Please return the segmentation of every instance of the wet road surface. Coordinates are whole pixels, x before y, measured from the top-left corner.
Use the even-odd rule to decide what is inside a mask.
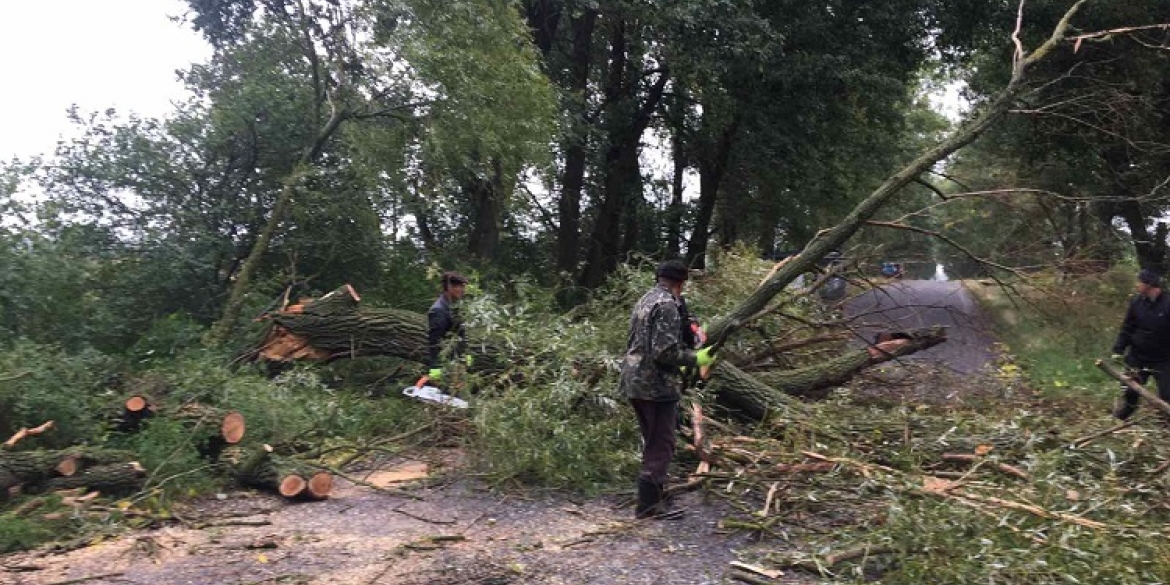
[[[853,318],[855,329],[861,337],[872,342],[877,331],[904,330],[941,325],[947,327],[948,341],[932,348],[906,357],[901,360],[930,362],[960,373],[974,373],[995,358],[994,338],[990,332],[989,321],[972,295],[959,281],[905,280],[891,283],[867,292],[847,301],[845,309],[847,316]]]

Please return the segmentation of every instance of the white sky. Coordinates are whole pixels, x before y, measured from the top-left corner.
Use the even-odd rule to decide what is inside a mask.
[[[0,11],[0,52],[4,64],[0,87],[0,160],[52,153],[60,136],[71,132],[65,111],[75,103],[83,113],[113,107],[122,115],[131,113],[158,118],[170,111],[171,100],[183,98],[184,92],[174,72],[210,56],[210,48],[190,27],[168,21],[168,17],[185,14],[186,4],[181,0],[6,0]]]

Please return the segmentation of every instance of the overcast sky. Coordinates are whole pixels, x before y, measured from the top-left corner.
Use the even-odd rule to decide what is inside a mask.
[[[65,112],[74,103],[84,112],[113,107],[124,113],[134,112],[146,116],[162,116],[170,110],[170,101],[184,96],[174,71],[207,58],[211,49],[188,27],[169,21],[168,17],[184,14],[186,4],[181,0],[6,0],[0,14],[0,51],[4,63],[0,93],[0,160],[51,153],[62,134],[70,131]]]

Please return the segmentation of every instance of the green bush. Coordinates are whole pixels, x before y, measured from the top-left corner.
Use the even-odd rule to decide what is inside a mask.
[[[0,514],[0,554],[29,549],[52,540],[57,529],[49,522],[20,517],[10,513],[8,514]]]
[[[117,361],[91,349],[69,354],[55,347],[18,340],[11,349],[0,354],[0,435],[8,436],[22,427],[32,427],[49,420],[55,421],[55,429],[37,438],[37,446],[56,448],[95,441],[102,424],[103,406],[110,401],[108,386],[116,379]]]

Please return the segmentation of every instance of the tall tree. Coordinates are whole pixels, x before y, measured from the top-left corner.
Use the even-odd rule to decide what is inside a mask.
[[[1170,142],[1165,137],[1170,126],[1166,113],[1170,105],[1170,52],[1149,49],[1170,44],[1170,35],[1158,26],[1084,38],[1076,43],[1076,51],[1057,55],[1038,68],[1047,83],[1037,85],[1004,125],[958,160],[955,172],[970,184],[983,189],[1018,187],[1048,193],[1039,197],[1016,196],[1013,204],[1023,237],[1036,235],[1027,228],[1047,227],[1045,258],[1076,264],[1079,258],[1096,265],[1117,260],[1111,238],[1118,234],[1128,238],[1140,265],[1167,269],[1167,229],[1159,218],[1170,208],[1163,186],[1170,173]],[[1128,29],[1135,25],[1170,22],[1170,5],[1152,0],[1113,5],[1090,4],[1078,20],[1083,32]],[[1003,52],[985,52],[986,59],[976,61],[971,91],[977,96],[986,95],[988,87],[1001,82],[1006,72],[992,60]],[[1062,10],[1063,2],[1045,1],[1027,3],[1024,14],[1033,19],[1051,19]],[[1002,251],[1021,250],[1022,241],[1003,241]],[[998,182],[986,181],[988,167],[1000,169]],[[1119,220],[1126,226],[1125,235],[1112,231],[1113,220]],[[984,231],[1004,234],[1002,222]]]

